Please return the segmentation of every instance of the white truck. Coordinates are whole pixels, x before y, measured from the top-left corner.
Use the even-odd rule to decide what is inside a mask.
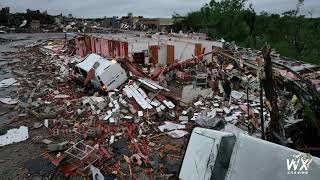
[[[98,54],[93,53],[89,55],[83,60],[83,61],[77,64],[76,63],[76,68],[79,73],[85,78],[86,78],[87,74],[91,68],[95,65],[99,65],[95,68],[95,76],[91,81],[94,87],[102,89],[106,91],[108,91],[113,90],[117,88],[126,81],[128,77],[126,72],[117,61],[113,60],[109,60],[98,55]]]
[[[232,133],[200,128],[194,128],[187,147],[182,166],[180,170],[179,179],[186,180],[320,180],[320,159],[292,149],[282,146],[240,133]]]

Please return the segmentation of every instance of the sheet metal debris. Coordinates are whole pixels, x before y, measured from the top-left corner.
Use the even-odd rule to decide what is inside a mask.
[[[10,98],[6,97],[8,98],[0,98],[0,102],[4,103],[5,104],[13,105],[18,103],[18,100]]]
[[[10,144],[24,141],[28,139],[29,138],[28,127],[24,126],[21,126],[21,127],[13,129],[8,130],[6,134],[0,136],[0,147],[5,146]]]
[[[1,81],[0,82],[0,88],[6,88],[16,83],[18,81],[14,78],[7,78],[9,79],[5,79]]]

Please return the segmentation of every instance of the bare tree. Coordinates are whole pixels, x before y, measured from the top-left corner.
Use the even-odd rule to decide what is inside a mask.
[[[284,132],[282,120],[279,113],[278,100],[278,96],[276,91],[274,87],[275,87],[273,78],[272,63],[270,54],[271,52],[271,47],[267,45],[266,44],[262,50],[262,51],[264,59],[264,73],[265,71],[264,86],[265,94],[266,98],[270,105],[270,112],[271,120],[269,124],[268,130],[268,134],[272,137],[281,137],[277,139],[281,140],[284,136]],[[268,138],[271,140],[273,139]]]

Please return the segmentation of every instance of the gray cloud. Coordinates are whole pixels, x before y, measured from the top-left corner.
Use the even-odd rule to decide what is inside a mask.
[[[33,10],[38,9],[42,11],[47,10],[49,14],[58,14],[62,13],[66,15],[70,13],[77,17],[91,17],[116,16],[126,15],[129,11],[136,15],[142,15],[148,17],[171,17],[174,11],[183,14],[198,9],[211,0],[137,0],[0,0],[0,5],[5,6],[9,6],[13,12],[23,12],[28,8]],[[296,0],[280,0],[276,1],[272,0],[248,0],[252,2],[257,12],[266,11],[268,12],[279,13],[296,8]],[[312,11],[314,17],[320,17],[320,0],[305,0],[305,4],[302,9],[302,13],[307,14]]]

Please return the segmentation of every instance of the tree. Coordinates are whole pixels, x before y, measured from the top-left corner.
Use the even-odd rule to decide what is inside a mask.
[[[288,41],[289,45],[293,50],[294,48],[294,57],[298,59],[300,59],[303,51],[304,49],[305,44],[303,41],[301,29],[302,29],[304,16],[300,15],[299,15],[301,7],[303,6],[304,0],[298,0],[297,4],[296,5],[296,9],[288,11],[283,13],[283,15],[286,20],[285,24],[286,24],[287,31],[286,36],[286,40]]]
[[[270,55],[271,51],[271,47],[267,45],[266,44],[262,50],[262,51],[264,59],[264,73],[265,71],[264,85],[265,95],[267,100],[270,104],[271,108],[270,113],[271,122],[270,120],[268,131],[269,129],[269,137],[279,137],[281,138],[285,137],[283,126],[283,123],[279,113],[278,100],[278,96],[274,88],[274,84],[272,66],[271,56]]]
[[[254,4],[250,3],[249,8],[244,12],[244,16],[245,20],[246,23],[249,28],[249,38],[250,36],[249,42],[249,46],[255,48],[256,46],[256,37],[255,33],[256,19],[256,14],[254,8],[253,10],[253,5]]]
[[[251,3],[246,9],[245,6],[246,0],[212,0],[207,4],[206,4],[197,11],[193,11],[183,16],[177,13],[173,14],[174,24],[174,30],[176,31],[182,30],[186,32],[193,31],[206,33],[211,39],[219,39],[223,38],[228,41],[235,41],[239,46],[251,47],[260,49],[264,46],[266,41],[267,42],[282,55],[297,59],[320,64],[320,27],[320,18],[307,18],[300,13],[304,0],[297,0],[296,8],[290,11],[285,12],[281,15],[262,12],[258,15],[255,11]]]

